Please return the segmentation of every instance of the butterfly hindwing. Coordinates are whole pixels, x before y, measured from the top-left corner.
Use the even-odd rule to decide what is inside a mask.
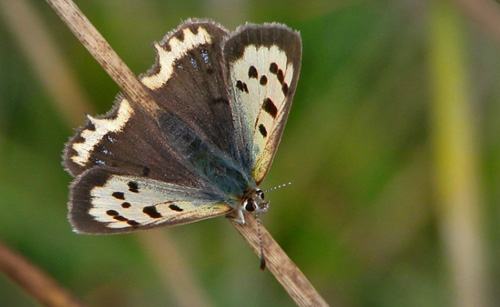
[[[269,169],[281,138],[291,106],[299,75],[301,59],[301,42],[300,35],[286,27],[278,24],[250,25],[240,27],[224,41],[223,49],[227,82],[230,88],[232,113],[235,118],[235,128],[240,139],[236,140],[247,154],[247,160],[251,167],[252,175],[258,185],[262,182]]]
[[[227,213],[234,209],[223,203],[217,193],[212,192],[209,186],[194,188],[182,186],[148,178],[122,173],[117,173],[116,169],[104,167],[96,167],[87,171],[76,179],[72,185],[72,192],[70,197],[69,218],[75,231],[81,233],[121,233],[161,226],[179,225],[213,217]]]

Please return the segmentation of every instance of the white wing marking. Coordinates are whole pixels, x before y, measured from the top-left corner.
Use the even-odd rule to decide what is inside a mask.
[[[94,130],[89,129],[85,129],[79,134],[85,141],[78,143],[73,143],[72,147],[76,152],[77,154],[72,156],[71,160],[75,163],[83,166],[87,163],[94,148],[101,140],[105,135],[111,132],[117,132],[121,131],[134,112],[129,102],[123,98],[120,103],[118,109],[117,114],[115,118],[104,118],[100,119],[87,115],[88,120],[93,124]]]
[[[199,27],[197,33],[195,34],[188,28],[183,29],[184,39],[185,40],[181,41],[173,35],[168,42],[171,51],[168,51],[157,43],[153,44],[157,51],[158,61],[160,69],[157,74],[142,77],[141,82],[152,90],[162,87],[171,77],[174,70],[174,62],[186,55],[188,51],[196,48],[197,46],[205,44],[211,44],[212,40],[206,29]]]

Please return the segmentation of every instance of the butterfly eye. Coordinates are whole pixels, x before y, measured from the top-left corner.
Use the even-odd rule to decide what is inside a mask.
[[[254,200],[250,198],[246,200],[244,206],[243,206],[245,210],[251,212],[256,210],[256,208],[257,208]]]
[[[256,195],[262,200],[264,200],[265,196],[264,192],[261,190],[256,190]]]

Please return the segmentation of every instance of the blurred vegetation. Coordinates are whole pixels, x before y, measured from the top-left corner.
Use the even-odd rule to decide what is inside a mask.
[[[303,38],[303,62],[299,85],[283,139],[264,189],[292,180],[293,186],[267,194],[273,208],[261,217],[265,225],[331,306],[444,306],[474,302],[480,305],[500,305],[500,44],[499,35],[464,5],[465,1],[429,3],[418,1],[273,1],[173,1],[89,0],[76,3],[135,73],[145,72],[155,60],[151,44],[188,17],[210,17],[231,29],[245,22],[278,21],[300,31]],[[43,74],[26,49],[39,56],[50,44],[78,84],[70,95],[87,102],[84,112],[103,114],[110,108],[118,89],[44,1],[25,0],[41,22],[49,38],[22,45],[16,26],[35,34],[22,16],[12,22],[6,17],[8,0],[0,0],[0,125],[0,240],[39,266],[86,303],[93,306],[168,306],[178,304],[151,251],[142,235],[88,236],[73,234],[65,216],[70,177],[61,166],[61,153],[65,142],[84,118],[70,99],[63,105],[57,104],[57,89],[67,89],[67,78],[55,78],[55,92],[46,83],[52,74],[58,74],[58,63]],[[288,306],[294,304],[270,273],[258,271],[258,259],[226,220],[219,218],[164,230],[178,249],[176,256],[162,252],[163,258],[178,257],[189,267],[207,304],[222,306]],[[6,277],[0,274],[0,296],[3,306],[34,306],[34,302]],[[479,288],[468,294],[466,283],[472,281]],[[66,114],[77,114],[78,124]]]

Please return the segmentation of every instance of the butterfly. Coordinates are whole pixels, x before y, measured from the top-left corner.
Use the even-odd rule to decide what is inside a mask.
[[[140,75],[139,79],[156,103],[155,110],[145,109],[122,94],[117,95],[113,108],[103,116],[87,116],[87,122],[66,145],[63,156],[65,169],[75,178],[71,184],[68,217],[76,233],[102,234],[124,233],[161,226],[174,226],[232,213],[236,221],[245,224],[243,211],[258,213],[266,212],[270,205],[259,187],[269,170],[282,136],[298,81],[301,62],[301,38],[299,33],[283,25],[275,23],[242,25],[232,33],[210,20],[191,19],[186,21],[155,45],[157,62],[144,74]]]

